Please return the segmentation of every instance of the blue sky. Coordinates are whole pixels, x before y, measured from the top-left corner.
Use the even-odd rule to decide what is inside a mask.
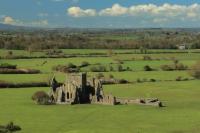
[[[18,25],[39,27],[64,27],[105,28],[122,28],[155,27],[200,27],[200,1],[194,0],[140,0],[14,0],[0,0],[0,22],[6,24]]]

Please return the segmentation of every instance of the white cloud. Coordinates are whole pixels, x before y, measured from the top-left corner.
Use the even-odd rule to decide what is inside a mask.
[[[9,16],[5,16],[2,21],[2,23],[7,24],[21,26],[34,26],[41,27],[48,26],[49,25],[48,20],[44,20],[30,21],[24,21],[17,19],[12,18],[14,17]]]
[[[131,15],[137,15],[146,14],[154,13],[158,12],[154,10],[158,8],[156,5],[150,4],[146,4],[148,5],[138,5],[129,7],[129,9],[127,10],[129,10],[128,14]]]
[[[67,11],[69,16],[76,17],[97,16],[103,16],[112,17],[125,16],[141,18],[141,20],[147,18],[152,20],[152,22],[157,23],[163,23],[171,20],[191,21],[200,20],[200,4],[196,4],[196,3],[190,5],[186,5],[170,4],[166,3],[162,5],[149,4],[133,5],[129,7],[125,7],[120,5],[121,4],[114,4],[112,7],[108,8],[102,9],[99,11],[94,10],[96,9],[86,9],[84,10],[79,7],[70,7]]]
[[[123,15],[128,13],[128,8],[124,7],[122,7],[122,6],[118,4],[114,4],[111,8],[107,8],[100,11],[99,14],[99,15],[104,16],[118,16]]]
[[[6,24],[14,24],[15,22],[15,21],[12,17],[8,16],[5,16],[3,19],[3,23]]]
[[[73,17],[81,17],[92,16],[96,16],[96,10],[92,9],[85,9],[87,10],[82,9],[79,7],[70,7],[67,11],[68,15],[72,16]]]

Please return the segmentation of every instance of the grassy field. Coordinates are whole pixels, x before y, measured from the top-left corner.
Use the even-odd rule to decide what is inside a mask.
[[[48,91],[48,88],[35,88],[13,89],[1,90],[0,105],[2,107],[0,113],[0,123],[5,123],[12,120],[21,126],[23,129],[21,133],[56,133],[54,132],[63,133],[123,133],[121,132],[130,133],[186,133],[190,132],[195,133],[199,133],[199,128],[200,106],[198,106],[200,102],[199,96],[200,94],[199,88],[195,87],[200,85],[199,81],[189,81],[184,83],[180,82],[178,83],[174,82],[169,84],[167,83],[147,83],[135,85],[113,85],[105,86],[106,92],[111,92],[115,95],[121,97],[157,97],[161,99],[167,107],[162,108],[158,108],[146,106],[130,105],[112,106],[90,105],[82,105],[68,106],[64,105],[44,106],[35,105],[31,100],[31,96],[35,91],[40,90]]]
[[[40,106],[35,104],[31,99],[32,94],[39,90],[49,91],[49,88],[17,88],[10,89],[6,88],[0,89],[0,125],[13,121],[22,127],[22,131],[19,133],[199,133],[200,127],[199,125],[200,121],[200,92],[199,88],[200,84],[199,80],[175,81],[176,78],[180,76],[186,78],[193,79],[188,73],[188,71],[162,71],[159,66],[166,64],[171,64],[174,62],[170,59],[174,57],[189,67],[191,66],[200,59],[200,53],[177,53],[173,50],[166,50],[164,54],[159,54],[160,50],[159,49],[157,54],[146,54],[154,60],[146,61],[143,60],[143,54],[126,54],[132,50],[117,50],[115,51],[121,54],[114,55],[111,57],[92,57],[60,58],[54,58],[14,59],[0,59],[0,63],[6,63],[15,64],[20,68],[30,68],[39,70],[43,73],[37,74],[0,74],[0,80],[4,81],[17,83],[34,82],[47,81],[54,73],[58,81],[62,82],[65,80],[66,74],[52,71],[52,67],[56,65],[63,65],[72,62],[73,64],[80,65],[82,61],[87,61],[91,64],[99,63],[107,67],[108,67],[112,64],[113,68],[117,66],[116,59],[123,60],[123,68],[130,67],[133,71],[116,72],[118,71],[102,73],[107,77],[111,74],[116,78],[120,79],[121,78],[131,81],[135,81],[138,79],[156,79],[157,82],[134,83],[126,84],[104,85],[104,89],[107,93],[111,93],[118,97],[148,98],[155,97],[160,99],[167,107],[161,108],[147,106],[131,105],[108,106],[96,105],[76,105],[72,106],[64,105]],[[84,54],[93,53],[106,53],[106,50],[82,50],[63,50],[64,52],[73,54],[80,53]],[[148,72],[143,70],[144,65],[148,65],[157,70]],[[13,52],[14,54],[31,56],[24,51]],[[0,50],[0,56],[5,56],[6,52],[5,50]],[[91,66],[82,68],[82,71],[89,71]],[[88,72],[89,76],[93,76],[98,73]],[[40,52],[34,55],[44,55],[44,53]],[[48,62],[46,64],[42,65],[44,61]],[[172,53],[167,53],[168,51]]]

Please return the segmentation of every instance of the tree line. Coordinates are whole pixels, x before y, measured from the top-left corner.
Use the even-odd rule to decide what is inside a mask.
[[[200,48],[200,34],[197,32],[191,32],[193,31],[187,32],[185,31],[179,32],[175,30],[171,31],[155,30],[148,31],[144,30],[128,32],[124,31],[110,32],[106,31],[105,34],[103,31],[99,32],[86,32],[88,31],[82,32],[72,32],[74,31],[66,32],[57,30],[55,31],[51,31],[45,30],[47,31],[37,31],[29,32],[21,31],[23,32],[17,31],[13,32],[5,31],[0,31],[0,49],[13,49],[34,50],[53,49],[51,48],[64,49],[89,49],[87,48],[94,49],[137,49],[142,47],[149,49],[177,49],[178,45],[186,44],[188,48]]]

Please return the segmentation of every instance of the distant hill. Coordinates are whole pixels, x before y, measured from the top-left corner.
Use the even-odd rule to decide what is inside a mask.
[[[25,29],[25,27],[21,26],[17,26],[13,25],[5,24],[0,23],[0,30],[14,30]]]
[[[0,30],[27,30],[34,29],[32,27],[28,27],[20,26],[12,25],[0,23]]]

